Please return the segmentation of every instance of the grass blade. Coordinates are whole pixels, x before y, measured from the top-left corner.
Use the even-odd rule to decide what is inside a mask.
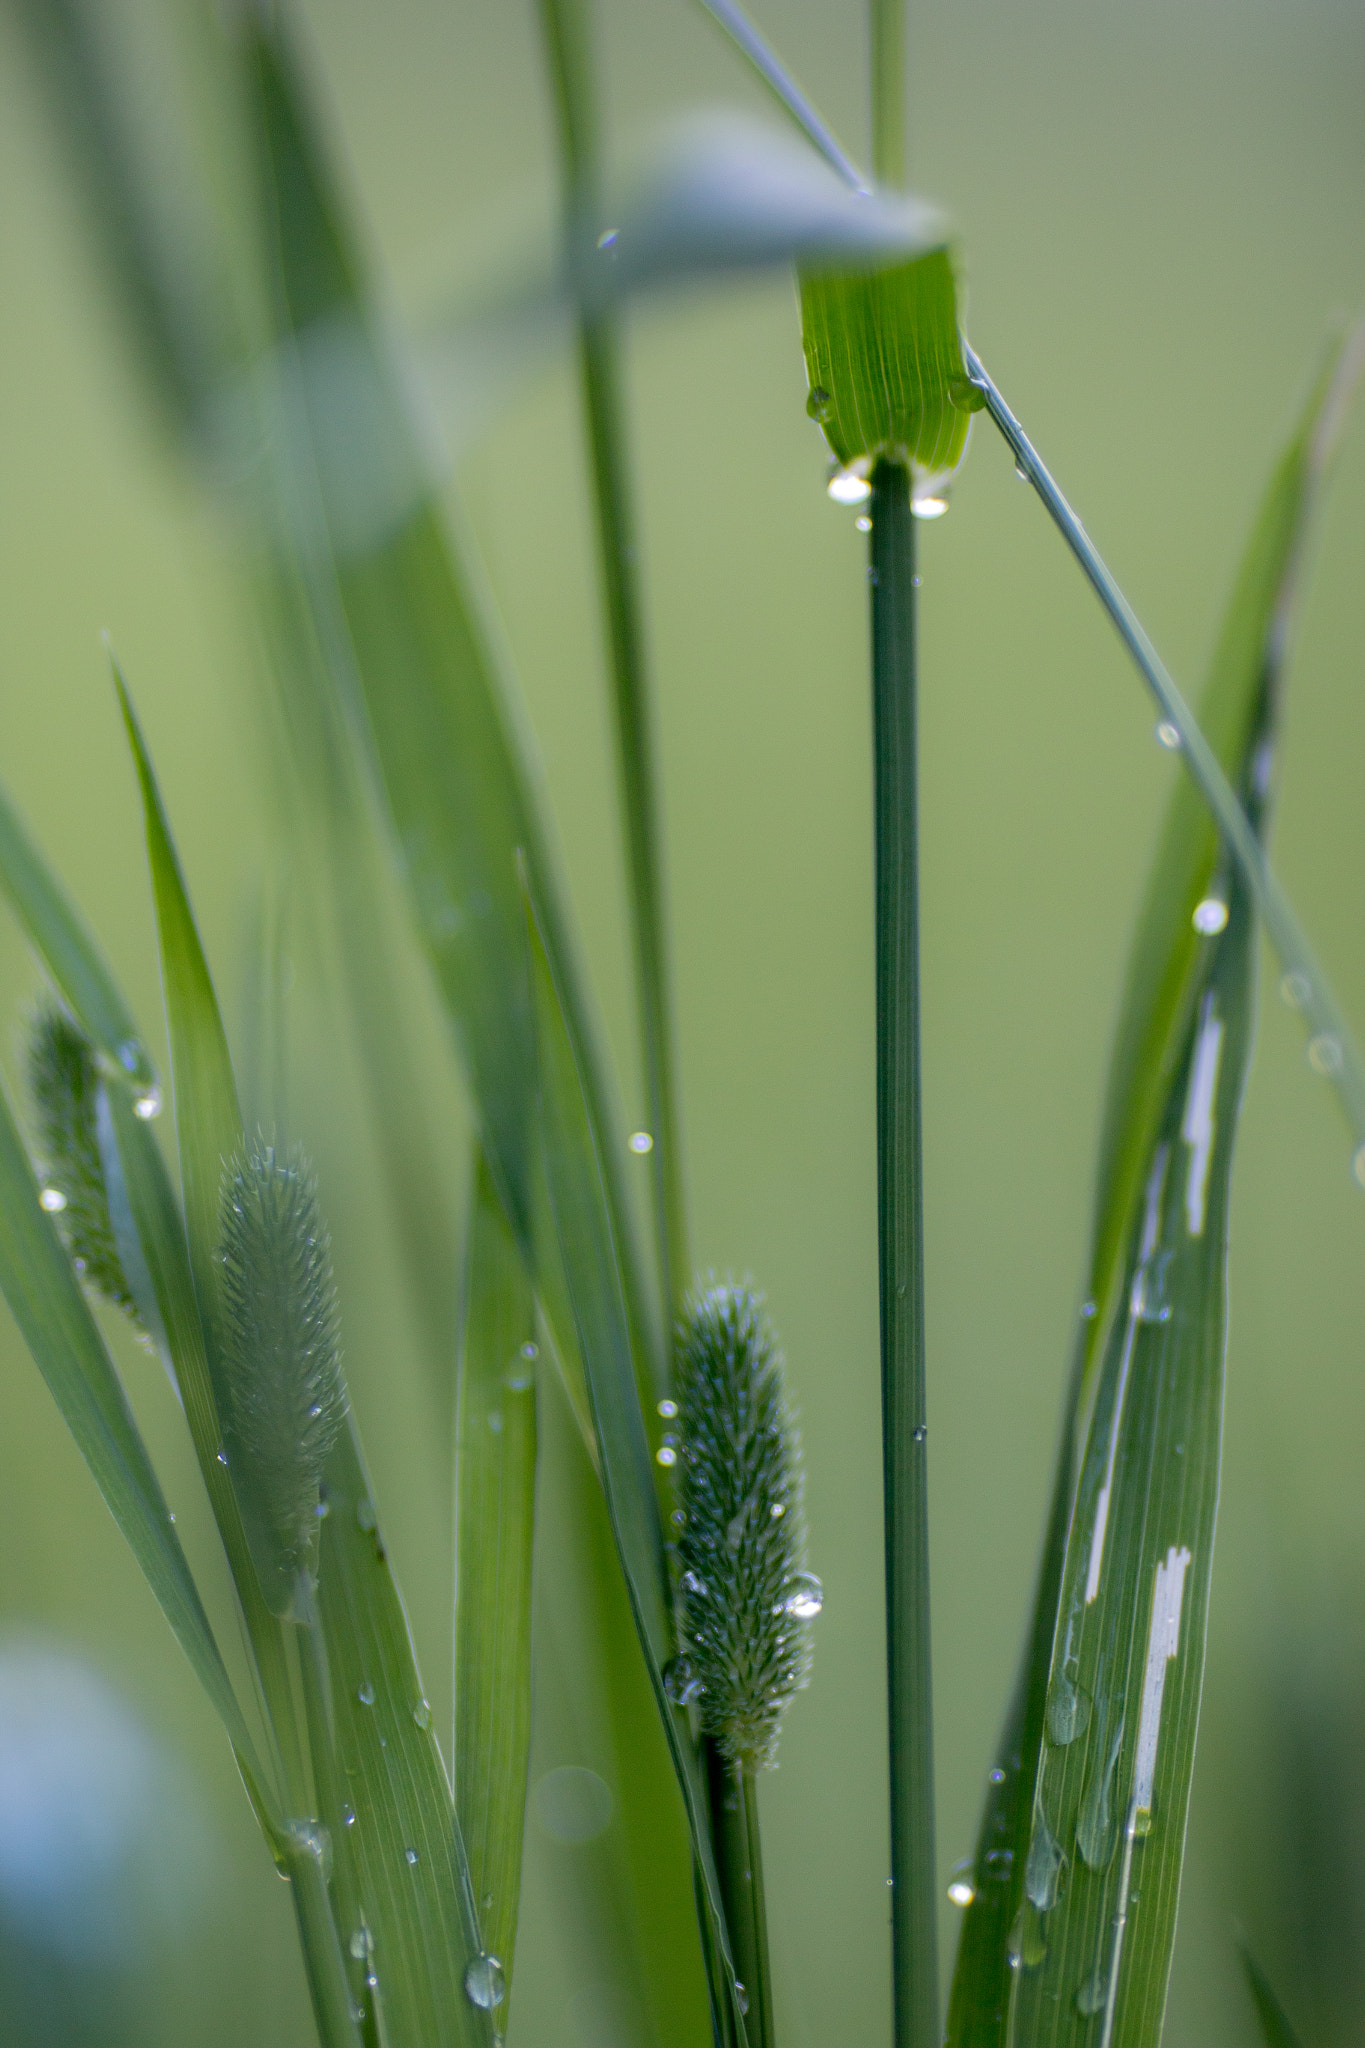
[[[476,1167],[470,1227],[456,1413],[456,1512],[453,1760],[456,1797],[485,1944],[501,1960],[510,1995],[525,1816],[531,1720],[531,1581],[537,1445],[536,1306],[522,1262],[481,1157]]]
[[[65,1252],[39,1202],[39,1190],[6,1101],[0,1098],[0,1285],[17,1324],[113,1516],[228,1733],[256,1801],[272,1812],[268,1786],[148,1456],[111,1361]]]
[[[861,174],[809,100],[790,77],[735,0],[700,0],[701,5],[744,56],[779,104],[828,163],[856,191],[868,190]]]
[[[1023,1667],[992,1774],[950,2005],[950,2048],[998,2048],[1012,2023],[1020,2040],[1058,2039],[1118,2020],[1140,2042],[1159,2026],[1179,1870],[1202,1658],[1202,1612],[1216,1503],[1224,1309],[1221,1241],[1237,1090],[1250,1024],[1248,893],[1230,875],[1196,793],[1183,782],[1173,795],[1134,948],[1111,1071],[1086,1316],[1080,1325],[1049,1527]],[[1336,404],[1336,376],[1321,381],[1273,476],[1243,562],[1210,678],[1205,717],[1226,766],[1258,820],[1269,786],[1274,722],[1289,619],[1322,462],[1322,426]],[[1188,1548],[1178,1663],[1168,1669],[1155,1787],[1158,1835],[1126,1839],[1147,1670],[1143,1651],[1156,1569]],[[1124,1855],[1144,1860],[1145,1923],[1107,1928],[1107,1893]],[[1194,1236],[1153,1174],[1158,1159],[1173,1177],[1196,1163],[1207,1172],[1202,1232]],[[1075,1832],[1083,1811],[1093,1850],[1111,1752],[1108,1807],[1116,1851],[1100,1871],[1080,1858]],[[1044,1898],[1049,1839],[1077,1875],[1070,1895],[1041,1914],[1029,1894],[1030,1871]],[[1103,1712],[1096,1684],[1095,1616],[1109,1626]],[[1096,1504],[1108,1485],[1099,1579],[1090,1587]],[[1144,1318],[1147,1283],[1164,1259],[1165,1297]],[[1192,1082],[1210,1121],[1187,1119]],[[1103,1971],[1117,1950],[1119,1975],[1111,1989]]]
[[[704,1946],[708,1951],[716,2030],[721,2040],[744,2037],[743,2017],[733,1991],[734,1973],[710,1833],[707,1785],[683,1710],[672,1703],[664,1687],[664,1672],[677,1650],[669,1604],[659,1512],[640,1400],[639,1382],[645,1375],[632,1356],[632,1340],[603,1174],[569,1028],[532,899],[528,901],[528,925],[543,1082],[541,1105],[549,1193],[580,1355],[584,1363],[604,1494],[639,1639],[687,1812],[701,1892]],[[716,1957],[722,1961],[726,1977],[717,1986]]]
[[[97,946],[80,917],[26,833],[7,798],[0,791],[0,880],[15,914],[69,1008],[81,1022],[109,1070],[125,1077],[130,1085],[144,1092],[154,1087],[154,1072],[133,1020]]]
[[[1265,2048],[1300,2048],[1300,2041],[1268,1978],[1244,1942],[1238,1945],[1248,1985],[1255,2006]]]

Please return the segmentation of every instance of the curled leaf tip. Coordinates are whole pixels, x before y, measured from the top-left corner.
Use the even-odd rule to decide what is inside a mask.
[[[329,1242],[312,1173],[297,1150],[284,1157],[260,1139],[239,1149],[225,1170],[220,1198],[221,1330],[218,1388],[225,1454],[262,1588],[272,1612],[298,1616],[306,1612],[324,1469],[346,1415],[346,1397],[340,1362],[338,1318]]]
[[[678,1327],[676,1370],[678,1453],[678,1658],[669,1675],[674,1700],[697,1706],[703,1729],[730,1762],[751,1771],[774,1764],[781,1717],[794,1695],[807,1681],[810,1661],[809,1623],[821,1605],[820,1583],[805,1570],[799,1453],[784,1394],[782,1354],[761,1298],[745,1285],[712,1284],[688,1297]]]

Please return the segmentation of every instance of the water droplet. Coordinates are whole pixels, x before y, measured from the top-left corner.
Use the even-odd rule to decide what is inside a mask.
[[[48,1186],[41,1190],[39,1198],[41,1207],[48,1213],[57,1213],[67,1208],[67,1197],[59,1188]]]
[[[927,1437],[927,1425],[920,1424],[915,1426],[912,1432],[913,1441],[917,1443],[923,1443]]]
[[[1161,1324],[1170,1320],[1171,1310],[1166,1294],[1166,1277],[1172,1254],[1169,1248],[1156,1252],[1140,1266],[1135,1276],[1130,1297],[1130,1309],[1138,1321],[1147,1324]]]
[[[324,1519],[328,1517],[331,1511],[329,1502],[324,1498],[318,1501],[315,1509],[315,1513],[318,1519]]]
[[[357,1696],[360,1703],[366,1707],[373,1706],[376,1696],[375,1685],[367,1679],[359,1687]]]
[[[1307,1050],[1308,1059],[1315,1072],[1326,1077],[1335,1076],[1341,1072],[1344,1062],[1344,1055],[1341,1041],[1334,1033],[1317,1033],[1310,1041]]]
[[[679,1411],[677,1402],[671,1399],[661,1399],[657,1405],[657,1412],[661,1418],[672,1419],[676,1417]]]
[[[348,1946],[351,1957],[358,1961],[362,1961],[372,1955],[374,1947],[373,1937],[368,1927],[362,1924],[350,1936]]]
[[[1051,1831],[1044,1816],[1040,1812],[1036,1815],[1025,1871],[1025,1890],[1028,1897],[1041,1913],[1048,1911],[1056,1904],[1064,1886],[1067,1858]]]
[[[655,1141],[649,1132],[641,1130],[630,1135],[628,1142],[629,1148],[633,1154],[644,1156],[652,1151]]]
[[[799,1573],[790,1581],[787,1593],[782,1605],[784,1611],[798,1618],[812,1618],[820,1614],[823,1604],[823,1590],[821,1582],[815,1575],[808,1573]]]
[[[1103,1762],[1097,1757],[1083,1797],[1076,1825],[1077,1847],[1082,1858],[1092,1870],[1100,1871],[1107,1867],[1116,1845],[1116,1830],[1113,1824],[1112,1791],[1123,1733],[1123,1723],[1120,1719]],[[1100,1743],[1103,1747],[1103,1712],[1101,1716]]]
[[[997,1848],[988,1852],[984,1860],[985,1873],[993,1882],[1002,1883],[1008,1882],[1011,1874],[1013,1862],[1013,1851],[1008,1848]]]
[[[1085,1691],[1075,1686],[1065,1674],[1059,1674],[1049,1690],[1046,1713],[1048,1739],[1056,1746],[1065,1747],[1085,1731],[1091,1717],[1091,1700]]]
[[[775,1503],[771,1506],[770,1513],[771,1519],[780,1519],[786,1514],[786,1506],[782,1503]]]
[[[422,1698],[412,1707],[412,1718],[416,1726],[424,1731],[430,1727],[431,1721],[431,1712],[429,1704],[426,1699]]]
[[[162,1098],[159,1088],[152,1086],[135,1097],[133,1104],[134,1113],[140,1119],[145,1121],[154,1119],[159,1115],[162,1105]]]
[[[349,1828],[355,1824],[356,1816],[354,1808],[347,1803],[342,1809],[343,1824]]]
[[[1228,903],[1217,897],[1211,896],[1203,899],[1196,905],[1192,918],[1194,929],[1202,935],[1214,935],[1223,931],[1227,926],[1229,914]]]
[[[415,1867],[419,1861],[419,1852],[413,1847],[410,1846],[405,1848],[404,1855],[406,1863],[411,1867]]]
[[[376,1526],[376,1512],[372,1501],[367,1496],[358,1503],[356,1511],[356,1519],[359,1527],[368,1532],[373,1531]]]
[[[1163,720],[1156,725],[1156,738],[1163,747],[1172,750],[1178,750],[1181,745],[1180,735],[1177,727],[1169,721]]]
[[[1017,479],[1025,482],[1029,482],[1029,473],[1028,469],[1021,459],[1016,459],[1015,466],[1015,474]]]
[[[971,1904],[975,1896],[974,1886],[964,1878],[951,1882],[947,1889],[947,1895],[950,1901],[959,1907],[964,1908]]]
[[[807,397],[806,407],[809,417],[821,422],[828,417],[831,410],[831,400],[829,392],[822,387],[816,386],[811,389]]]
[[[1085,2017],[1091,2017],[1103,2010],[1107,2000],[1108,1985],[1106,1973],[1101,1966],[1095,1970],[1076,1991],[1074,2001],[1078,2013]]]
[[[736,1979],[734,1987],[736,2002],[741,2015],[747,2014],[749,2007],[749,2001],[746,1988],[742,1982]]]
[[[494,1410],[489,1413],[487,1421],[490,1431],[496,1435],[501,1433],[503,1426],[503,1418],[500,1410]]]
[[[949,507],[947,498],[936,494],[927,494],[912,498],[911,509],[914,515],[921,519],[935,519],[945,515]]]
[[[989,1774],[989,1781],[993,1784],[999,1784],[1004,1782],[1006,1777],[1006,1773],[1004,1769],[997,1767],[991,1770]]]
[[[694,1594],[705,1594],[707,1590],[705,1582],[695,1571],[688,1570],[681,1576],[680,1587],[684,1592]]]
[[[1290,970],[1283,975],[1280,982],[1280,991],[1283,1001],[1292,1008],[1302,1008],[1311,997],[1311,984],[1308,976],[1300,970]]]
[[[871,532],[873,523],[871,517],[865,514],[859,514],[855,521],[855,525],[858,531],[866,533]]]
[[[829,497],[838,503],[852,506],[865,504],[871,498],[871,485],[866,476],[853,466],[847,469],[838,470],[830,477],[827,488]]]
[[[659,1465],[666,1468],[674,1466],[677,1461],[677,1451],[672,1445],[662,1444],[656,1453],[656,1459]]]
[[[1007,1943],[1007,1954],[1011,1969],[1035,1968],[1045,1960],[1047,1952],[1041,1921],[1037,1910],[1028,1899],[1021,1903],[1010,1930]]]
[[[1080,1313],[1083,1320],[1093,1319],[1097,1314],[1097,1304],[1092,1298],[1083,1302]]]
[[[228,1464],[228,1456],[225,1448],[220,1447],[217,1453],[217,1462],[225,1468]]]
[[[482,1906],[485,1911],[491,1909],[493,1902],[493,1894],[491,1891],[484,1894],[482,1902]]]
[[[668,1663],[664,1669],[663,1678],[665,1694],[675,1706],[688,1706],[700,1697],[703,1690],[702,1684],[689,1659],[684,1656],[679,1656]]]
[[[685,1512],[680,1508],[673,1511],[671,1517],[672,1524],[676,1527],[681,1528],[685,1526],[686,1520]]]
[[[464,1973],[464,1991],[471,2003],[483,2010],[492,2010],[502,2003],[505,1996],[505,1983],[502,1965],[496,1957],[482,1952],[470,1961]]]
[[[601,250],[610,250],[618,240],[619,230],[614,228],[606,230],[598,236],[597,247]]]
[[[553,1840],[570,1845],[581,1845],[600,1837],[610,1824],[616,1804],[610,1786],[595,1772],[578,1766],[563,1766],[547,1773],[537,1782],[534,1792],[534,1811],[540,1825]]]
[[[321,1404],[312,1404],[308,1410],[310,1419],[316,1419],[321,1415],[322,1411]]]
[[[142,1058],[140,1047],[135,1040],[130,1039],[122,1042],[118,1048],[118,1060],[124,1071],[130,1074],[136,1073]]]

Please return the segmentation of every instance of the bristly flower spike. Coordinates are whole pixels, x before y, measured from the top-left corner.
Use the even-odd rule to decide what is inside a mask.
[[[220,1201],[222,1316],[218,1393],[225,1454],[263,1594],[275,1614],[303,1620],[310,1611],[323,1471],[347,1412],[340,1362],[338,1316],[328,1237],[320,1212],[314,1178],[299,1152],[281,1160],[274,1147],[260,1141],[237,1152],[225,1170]]]
[[[33,1021],[28,1050],[29,1081],[45,1163],[44,1208],[53,1214],[78,1270],[99,1293],[137,1320],[137,1312],[116,1245],[98,1136],[98,1092],[102,1084],[94,1048],[88,1038],[64,1012],[54,1006],[43,1009]]]
[[[748,1773],[774,1765],[781,1717],[796,1692],[807,1682],[810,1660],[809,1621],[821,1608],[820,1582],[805,1570],[799,1455],[783,1389],[781,1352],[761,1299],[747,1287],[726,1283],[688,1297],[679,1324],[675,1367],[680,1445],[678,1470],[679,1658],[670,1675],[674,1699],[697,1706],[702,1728],[730,1764]]]

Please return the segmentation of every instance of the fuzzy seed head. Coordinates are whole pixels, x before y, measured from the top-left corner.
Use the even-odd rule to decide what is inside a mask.
[[[703,1728],[730,1762],[753,1770],[774,1764],[780,1720],[793,1695],[807,1682],[810,1657],[808,1617],[818,1609],[818,1585],[805,1571],[799,1454],[783,1391],[781,1353],[760,1298],[747,1288],[723,1283],[688,1298],[679,1325],[676,1363],[678,1407],[678,1616],[681,1680],[674,1674],[674,1697],[696,1703]]]
[[[93,1046],[76,1024],[59,1009],[48,1007],[33,1022],[28,1051],[29,1080],[45,1162],[45,1207],[51,1207],[68,1250],[91,1286],[136,1320],[136,1309],[116,1247],[98,1139],[97,1108],[100,1077]]]
[[[264,1143],[237,1153],[225,1171],[220,1202],[222,1321],[219,1400],[228,1465],[265,1598],[277,1615],[293,1612],[314,1551],[323,1470],[346,1415],[346,1395],[340,1367],[338,1317],[329,1245],[312,1175],[300,1153],[282,1159]]]

